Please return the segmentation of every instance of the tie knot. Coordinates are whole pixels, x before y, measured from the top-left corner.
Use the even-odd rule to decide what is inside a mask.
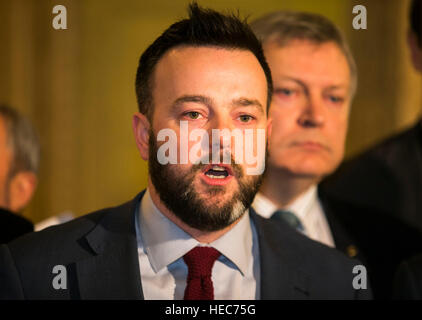
[[[295,214],[290,211],[286,210],[276,210],[271,217],[271,219],[276,220],[280,220],[285,222],[290,226],[296,230],[301,232],[304,233],[304,227],[300,220]]]
[[[198,277],[200,278],[206,276],[210,276],[213,265],[220,255],[220,252],[213,248],[209,247],[195,247],[186,254],[185,254],[183,258],[188,267],[189,278],[194,278]]]

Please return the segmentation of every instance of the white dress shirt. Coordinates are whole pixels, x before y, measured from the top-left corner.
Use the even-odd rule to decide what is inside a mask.
[[[287,210],[295,214],[299,218],[305,229],[305,235],[312,239],[320,242],[331,247],[335,247],[334,241],[332,235],[329,225],[317,194],[317,186],[315,185],[308,189],[305,193],[298,198],[290,205],[286,208],[281,208],[281,209]],[[270,218],[275,211],[279,208],[261,193],[258,193],[255,198],[252,206],[258,214],[265,218]]]
[[[201,244],[172,222],[159,211],[153,202],[147,189],[138,207],[135,224],[138,247],[138,251],[142,288],[145,299],[183,300],[188,269],[183,259],[184,255],[198,245],[209,246],[218,250],[222,254],[215,263],[212,270],[212,277],[215,299],[242,299],[246,300],[259,299],[260,273],[258,239],[255,228],[248,211],[232,229],[216,240],[209,244]]]

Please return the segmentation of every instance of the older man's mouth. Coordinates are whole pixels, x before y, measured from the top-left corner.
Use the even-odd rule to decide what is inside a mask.
[[[294,147],[299,147],[308,151],[329,151],[329,148],[323,144],[313,141],[303,141],[299,142],[295,142],[291,145]]]

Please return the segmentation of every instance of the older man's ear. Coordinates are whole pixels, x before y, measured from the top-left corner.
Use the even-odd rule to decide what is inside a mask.
[[[150,125],[149,121],[146,116],[138,112],[134,114],[132,121],[132,126],[136,143],[142,158],[146,161],[149,159],[149,135]]]
[[[10,196],[9,208],[11,211],[19,213],[26,207],[32,198],[34,194],[35,190],[37,186],[37,177],[33,172],[27,171],[17,173],[10,182],[9,187],[9,198]]]

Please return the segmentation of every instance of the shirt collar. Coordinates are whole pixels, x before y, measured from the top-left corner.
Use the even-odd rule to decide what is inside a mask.
[[[138,213],[143,244],[149,260],[154,272],[158,272],[165,267],[182,257],[193,248],[201,244],[180,228],[161,213],[152,201],[148,188],[144,196],[141,201]],[[238,267],[242,274],[244,275],[248,269],[249,264],[252,260],[252,234],[251,223],[248,212],[245,213],[236,225],[230,230],[222,236],[207,246],[213,247]]]
[[[251,220],[249,214],[249,210],[246,211],[235,226],[221,237],[209,244],[216,249],[237,266],[243,275],[245,275],[251,262],[253,261],[252,256],[252,247],[253,243],[252,236]]]
[[[317,185],[313,185],[303,194],[299,197],[285,209],[297,215],[299,219],[304,219],[317,199]],[[258,192],[254,200],[252,205],[256,212],[260,215],[265,218],[270,218],[275,211],[279,208],[270,200],[265,196],[262,193]]]
[[[259,191],[256,195],[252,204],[252,206],[258,214],[265,218],[269,219],[277,209],[278,209],[276,205],[266,197],[260,192]]]
[[[308,190],[295,200],[291,205],[287,207],[287,210],[291,211],[297,215],[299,219],[305,219],[313,205],[317,200],[317,185],[312,185]]]

